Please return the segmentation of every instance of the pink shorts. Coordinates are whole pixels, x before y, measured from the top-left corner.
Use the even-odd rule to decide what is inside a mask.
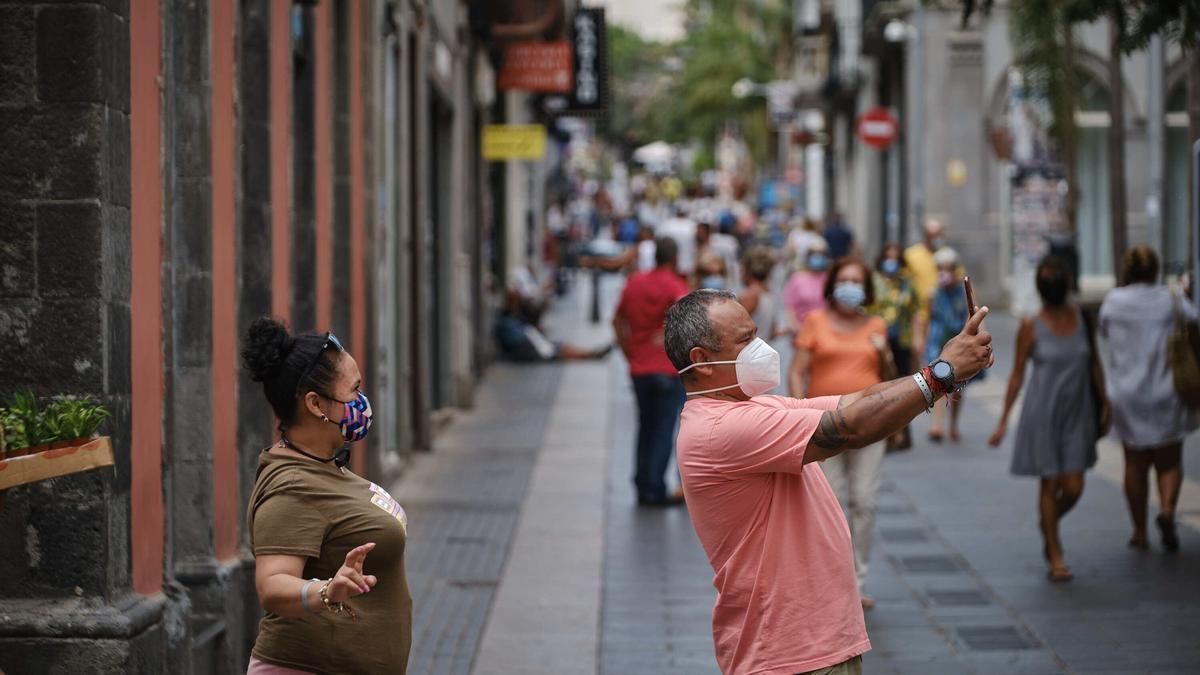
[[[251,655],[247,675],[313,675],[307,671],[302,671],[282,666],[267,663]]]

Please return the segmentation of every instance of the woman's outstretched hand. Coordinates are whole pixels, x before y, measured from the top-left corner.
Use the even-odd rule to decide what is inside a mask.
[[[363,575],[363,564],[367,555],[377,545],[373,542],[356,547],[347,553],[344,563],[330,582],[327,592],[329,603],[340,603],[349,598],[369,592],[378,582],[375,575]]]

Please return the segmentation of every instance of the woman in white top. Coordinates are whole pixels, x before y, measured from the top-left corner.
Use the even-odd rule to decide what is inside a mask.
[[[1142,245],[1129,250],[1124,259],[1124,285],[1110,292],[1100,308],[1098,333],[1104,340],[1103,353],[1108,394],[1112,408],[1112,429],[1123,443],[1126,464],[1124,487],[1135,531],[1128,545],[1143,550],[1148,549],[1147,526],[1148,477],[1151,467],[1155,469],[1161,509],[1156,520],[1165,550],[1176,551],[1179,545],[1174,516],[1183,477],[1181,456],[1184,437],[1198,427],[1195,411],[1188,410],[1175,392],[1167,345],[1173,327],[1175,307],[1192,321],[1197,314],[1189,300],[1176,301],[1168,287],[1158,284],[1159,258],[1151,247]]]
[[[769,342],[780,333],[777,319],[778,309],[775,296],[768,287],[768,280],[776,263],[773,253],[769,248],[758,246],[748,250],[741,260],[744,287],[738,297],[739,301],[751,315],[758,329],[759,336]]]

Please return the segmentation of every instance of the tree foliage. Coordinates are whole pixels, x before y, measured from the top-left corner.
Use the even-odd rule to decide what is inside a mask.
[[[1125,17],[1120,23],[1119,41],[1126,54],[1144,48],[1155,34],[1161,35],[1166,42],[1180,44],[1184,49],[1191,50],[1200,46],[1200,0],[1068,0],[1063,3],[1063,17],[1071,23],[1089,22],[1119,12]],[[962,12],[962,25],[966,26],[971,16],[977,11],[988,14],[994,5],[996,0],[964,0]],[[1011,6],[1015,9],[1026,3],[1022,0],[1011,0]],[[928,3],[932,0],[922,0]]]
[[[732,95],[732,84],[745,77],[762,84],[785,74],[781,69],[790,61],[791,33],[790,3],[783,0],[761,0],[751,3],[728,0],[689,1],[684,7],[689,30],[684,38],[669,45],[645,39],[628,27],[609,26],[609,46],[614,104],[609,125],[609,137],[629,149],[655,140],[700,144],[701,164],[710,165],[716,139],[724,128],[734,127],[743,135],[755,160],[764,161],[768,154],[770,132],[764,98],[758,95],[739,100]]]

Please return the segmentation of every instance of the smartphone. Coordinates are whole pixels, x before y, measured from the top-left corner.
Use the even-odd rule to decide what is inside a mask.
[[[968,320],[978,308],[975,301],[972,283],[969,276],[964,276],[963,283],[967,302],[968,314]]]

